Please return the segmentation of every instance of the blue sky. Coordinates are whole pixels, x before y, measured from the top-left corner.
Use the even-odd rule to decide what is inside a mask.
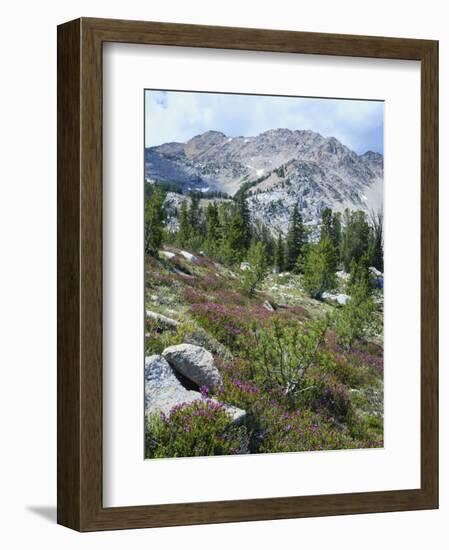
[[[262,96],[195,92],[157,91],[146,90],[145,95],[145,145],[150,146],[172,141],[185,141],[208,130],[220,131],[231,137],[242,136],[254,136],[264,131],[275,128],[284,128],[316,131],[326,137],[334,136],[358,154],[372,150],[383,154],[383,132],[384,102],[378,101]]]

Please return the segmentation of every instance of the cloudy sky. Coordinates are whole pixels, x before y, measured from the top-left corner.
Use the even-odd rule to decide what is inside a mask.
[[[209,130],[220,131],[231,137],[244,136],[254,136],[264,131],[275,128],[306,129],[316,131],[326,137],[333,136],[360,155],[368,150],[383,153],[383,128],[384,102],[373,101],[264,96],[210,93],[162,91],[146,90],[145,95],[145,146],[150,146],[172,141],[184,142],[194,136]]]

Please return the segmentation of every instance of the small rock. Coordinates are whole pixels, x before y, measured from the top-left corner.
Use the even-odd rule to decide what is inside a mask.
[[[328,300],[335,301],[340,305],[346,305],[349,300],[351,299],[350,296],[341,293],[335,294],[324,292],[322,295],[323,298]]]
[[[242,271],[249,270],[251,268],[249,262],[242,262],[240,265],[240,270]]]
[[[337,302],[341,305],[345,305],[350,301],[351,297],[345,294],[337,294],[336,299]]]
[[[161,314],[154,312],[150,310],[146,310],[146,316],[160,323],[174,328],[175,327],[179,326],[179,321],[169,318]]]
[[[274,306],[267,300],[266,299],[263,303],[263,307],[269,311],[272,312],[276,311],[275,310]]]
[[[199,260],[194,255],[186,251],[181,250],[180,253],[184,258],[193,263],[195,263]]]
[[[237,424],[242,422],[245,420],[246,416],[246,411],[237,407],[233,406],[234,405],[223,404],[224,407],[226,411],[230,416],[233,422]]]
[[[179,269],[175,268],[173,268],[173,270],[176,274],[186,278],[192,279],[195,277],[191,275],[184,272]]]
[[[203,347],[191,344],[181,344],[179,345],[171,346],[165,349],[162,354],[172,366],[175,369],[190,380],[199,386],[203,385],[209,388],[217,387],[222,384],[222,378],[216,366],[215,366],[213,357],[211,353]]]
[[[337,271],[336,274],[337,277],[344,280],[348,280],[350,276],[350,274],[344,271]]]
[[[374,276],[378,277],[382,277],[383,276],[382,272],[378,270],[378,269],[373,266],[371,266],[370,268],[369,266],[369,270]]]
[[[174,253],[169,251],[161,250],[160,252],[159,250],[159,255],[165,256],[166,258],[171,259],[175,257],[177,255]]]

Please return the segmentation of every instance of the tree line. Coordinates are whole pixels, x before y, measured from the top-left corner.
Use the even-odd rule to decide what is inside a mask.
[[[280,272],[287,271],[302,274],[304,288],[312,297],[320,299],[324,292],[336,288],[336,271],[340,269],[350,273],[352,282],[363,282],[369,285],[369,266],[383,272],[383,221],[381,212],[367,214],[362,211],[333,212],[329,207],[322,211],[318,235],[305,225],[297,204],[292,211],[286,236],[279,232],[276,237],[261,221],[251,222],[245,194],[238,194],[232,201],[220,202],[212,201],[204,208],[200,207],[201,192],[190,192],[189,201],[185,200],[178,211],[178,230],[172,233],[166,229],[163,208],[166,192],[161,186],[153,186],[151,195],[146,198],[145,213],[145,251],[149,254],[156,254],[163,242],[196,251],[201,251],[216,260],[230,266],[235,266],[247,261],[244,277],[247,281],[247,289],[250,295],[269,268]]]

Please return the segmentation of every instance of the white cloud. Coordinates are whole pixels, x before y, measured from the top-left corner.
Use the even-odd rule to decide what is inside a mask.
[[[230,136],[252,136],[272,128],[308,129],[318,132],[325,136],[334,136],[356,152],[362,153],[369,149],[383,152],[383,102],[373,101],[333,99],[301,98],[192,92],[164,92],[147,90],[145,97],[146,126],[145,137],[147,146],[173,141],[185,141],[196,135],[212,129],[221,131]]]

